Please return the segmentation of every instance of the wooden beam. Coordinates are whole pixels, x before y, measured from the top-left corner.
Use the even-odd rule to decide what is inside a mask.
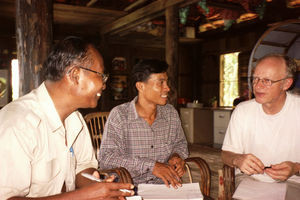
[[[266,45],[270,46],[279,47],[287,48],[288,46],[288,45],[277,43],[275,42],[263,41],[259,44],[264,45]]]
[[[81,6],[77,6],[65,4],[53,3],[53,13],[54,23],[65,24],[82,25],[86,25],[91,24],[99,26],[106,24],[104,23],[109,23],[127,14],[127,12],[121,11],[112,10],[97,8],[93,8]],[[16,14],[15,9],[16,11],[15,0],[0,0],[0,17],[4,17],[8,18],[15,19]]]
[[[42,65],[46,58],[50,50],[52,43],[52,21],[53,5],[52,0],[42,0],[44,1],[36,0],[27,1],[25,0],[17,0],[16,3],[16,34],[17,50],[19,65],[20,73],[20,86],[19,91],[21,96],[29,92],[33,89],[38,87],[42,80]]]
[[[146,22],[146,20],[149,21],[160,16],[164,15],[164,10],[169,7],[171,6],[178,5],[182,3],[186,3],[186,0],[157,0],[152,3],[148,4],[148,5],[133,12],[125,16],[118,19],[111,23],[104,25],[101,29],[101,34],[115,34],[126,29],[129,29],[139,25]],[[192,0],[191,3],[193,2]]]
[[[141,5],[147,2],[147,0],[138,0],[134,2],[125,8],[124,11],[129,11],[136,7]]]
[[[81,6],[76,6],[64,4],[54,4],[54,23],[69,24],[84,25],[91,24],[95,25],[95,23],[99,26],[103,25],[104,23],[108,23],[114,20],[127,14],[127,12],[104,9],[98,8],[85,7]]]
[[[179,22],[179,18],[178,5],[167,7],[165,12],[166,18],[166,24],[165,45],[165,56],[167,64],[169,65],[168,72],[170,83],[170,90],[171,88],[169,100],[171,104],[175,107],[177,107],[178,89],[179,84],[178,83],[178,48],[179,32],[178,28]]]
[[[98,0],[90,0],[87,4],[86,6],[89,7],[96,3]]]

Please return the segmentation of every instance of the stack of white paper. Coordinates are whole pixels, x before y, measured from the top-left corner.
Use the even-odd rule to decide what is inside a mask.
[[[284,200],[286,195],[287,188],[287,184],[285,183],[270,183],[249,179],[244,179],[239,185],[235,192],[233,196],[234,199],[251,200],[255,199],[256,200]]]
[[[144,200],[203,200],[203,196],[200,190],[199,185],[198,183],[191,183],[189,184],[182,184],[182,187],[178,187],[177,190],[170,186],[170,188],[163,184],[139,184],[138,187],[138,195],[142,197],[143,199]]]

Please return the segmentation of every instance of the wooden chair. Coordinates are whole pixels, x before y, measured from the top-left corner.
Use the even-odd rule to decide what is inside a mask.
[[[211,176],[211,171],[206,161],[203,159],[199,157],[191,157],[186,159],[185,158],[186,165],[187,175],[190,183],[195,182],[196,179],[198,179],[197,182],[199,182],[200,187],[202,194],[209,197],[210,196]],[[197,176],[200,174],[200,177]]]
[[[92,142],[95,152],[97,156],[99,151],[103,133],[104,129],[104,126],[109,114],[109,112],[94,112],[88,114],[84,116],[84,118],[87,124],[90,134]],[[115,174],[120,179],[117,181],[124,183],[133,183],[130,173],[125,168],[121,167],[112,169],[104,170],[100,170],[99,173],[107,177],[111,174]]]
[[[235,190],[235,168],[229,166],[224,164],[222,169],[218,171],[219,175],[219,192],[218,199],[221,200],[231,200]]]
[[[211,176],[211,172],[208,165],[205,160],[199,157],[192,157],[186,159],[186,166],[190,182],[196,179],[193,175],[193,172],[197,171],[200,175],[199,180],[201,190],[204,195],[209,196],[210,192]],[[86,122],[89,129],[95,151],[98,154],[100,147],[102,136],[105,123],[110,112],[95,112],[93,113],[87,114],[84,118]],[[115,169],[100,171],[104,174],[115,173],[120,177],[122,183],[123,182],[132,183],[132,179],[130,173],[124,168],[120,167]],[[194,165],[197,167],[190,167]]]
[[[84,118],[87,124],[90,134],[92,142],[96,154],[98,157],[98,154],[100,147],[101,142],[104,129],[104,126],[109,114],[109,112],[92,112],[94,113],[90,113],[84,116]]]

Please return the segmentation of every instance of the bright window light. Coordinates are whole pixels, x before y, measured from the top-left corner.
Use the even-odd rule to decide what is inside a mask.
[[[238,58],[239,52],[234,52],[236,53],[223,54],[220,58],[220,106],[233,106],[233,100],[239,96],[238,79]]]
[[[15,99],[19,98],[19,68],[18,61],[17,59],[13,59],[11,63],[12,79],[12,100],[17,100]]]

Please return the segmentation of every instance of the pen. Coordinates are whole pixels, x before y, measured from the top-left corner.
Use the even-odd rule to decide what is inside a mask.
[[[271,168],[271,166],[265,166],[264,169]]]
[[[103,180],[96,177],[90,174],[86,173],[81,173],[81,175],[90,180],[98,182],[102,182]],[[131,193],[131,191],[126,189],[120,189],[120,191],[125,192]]]
[[[86,173],[81,173],[82,176],[90,180],[98,182],[102,182],[103,180],[96,177],[90,174]]]

